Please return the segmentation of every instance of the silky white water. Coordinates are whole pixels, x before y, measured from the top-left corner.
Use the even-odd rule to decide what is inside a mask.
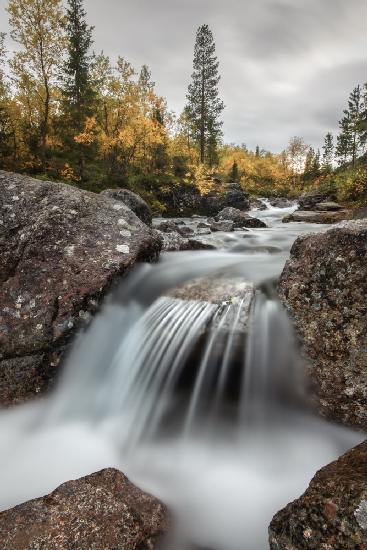
[[[317,418],[308,405],[302,364],[299,359],[290,323],[283,309],[272,295],[269,281],[279,275],[293,241],[301,232],[326,229],[305,224],[281,225],[280,218],[290,210],[272,209],[255,213],[269,224],[270,228],[215,236],[223,250],[216,252],[178,253],[165,256],[158,265],[139,267],[107,302],[86,333],[79,337],[57,388],[52,395],[38,402],[0,413],[0,504],[2,509],[49,492],[62,482],[111,466],[121,469],[130,479],[168,504],[175,518],[175,527],[165,545],[168,550],[183,550],[194,545],[215,550],[263,550],[267,548],[267,528],[274,513],[302,493],[316,471],[362,439],[360,435]],[[219,279],[244,280],[250,283],[227,301],[219,304],[198,300],[184,300],[166,295],[170,289],[193,278],[207,276]],[[264,246],[276,247],[276,251],[264,252]]]

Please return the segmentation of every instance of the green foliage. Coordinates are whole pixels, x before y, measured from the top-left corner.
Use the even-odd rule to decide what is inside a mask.
[[[334,176],[334,182],[338,199],[342,202],[349,203],[360,206],[367,206],[367,167],[358,167],[358,168],[342,171]]]

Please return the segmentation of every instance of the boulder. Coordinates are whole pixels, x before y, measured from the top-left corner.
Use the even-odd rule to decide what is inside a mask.
[[[233,222],[233,228],[243,228],[241,227],[250,228],[262,228],[267,227],[264,222],[256,218],[250,216],[245,212],[244,212],[232,207],[227,207],[220,211],[214,218],[216,222],[220,222],[224,220]]]
[[[298,210],[291,214],[290,214],[282,219],[282,223],[296,222],[300,222],[320,224],[330,224],[337,223],[349,217],[349,211],[345,210],[333,211],[304,211]]]
[[[177,231],[171,232],[162,232],[158,230],[156,231],[160,236],[162,240],[162,251],[166,252],[188,250],[188,243],[187,239],[183,238]]]
[[[217,221],[213,220],[210,226],[211,231],[216,232],[229,232],[233,231],[234,227],[234,222],[230,220],[228,220],[222,219],[224,220]]]
[[[178,225],[172,220],[168,220],[164,221],[161,221],[154,226],[155,228],[161,232],[169,233],[174,232],[178,232]]]
[[[320,470],[314,477],[305,493],[298,499],[276,514],[271,523],[269,531],[271,550],[367,550],[367,441],[347,453],[338,460]]]
[[[142,221],[147,225],[152,225],[152,213],[150,208],[146,202],[138,195],[129,190],[125,189],[107,189],[100,194],[108,197],[122,202],[136,214],[138,218]]]
[[[320,211],[338,211],[343,209],[343,206],[335,202],[329,201],[327,202],[321,202],[315,205],[315,210]]]
[[[180,235],[184,237],[188,237],[194,235],[194,230],[190,227],[185,225],[181,226],[182,225],[178,226],[177,225],[177,230]]]
[[[286,198],[276,197],[278,198],[273,198],[269,201],[271,206],[277,208],[288,208],[293,206],[294,205],[294,201],[291,200]]]
[[[168,512],[164,505],[152,496],[135,487],[121,472],[113,469],[107,469],[77,480],[64,483],[49,495],[25,503],[0,513],[0,537],[2,550],[23,550],[41,548],[47,549],[114,550],[118,548],[126,550],[146,550],[156,548],[160,540],[168,530],[169,524]]]
[[[367,231],[367,220],[354,220],[347,222],[343,222],[324,233],[307,235],[298,238],[292,248],[290,258],[286,264],[279,283],[279,295],[293,318],[303,349],[311,364],[310,373],[313,383],[320,411],[325,415],[337,421],[367,429]]]
[[[259,199],[251,199],[250,204],[251,210],[259,210],[263,211],[268,209],[267,205],[262,201]]]
[[[195,236],[197,237],[193,237],[188,240],[187,250],[217,250],[218,246],[213,241],[201,236]]]
[[[23,401],[46,389],[58,370],[58,365],[72,337],[80,326],[86,323],[114,281],[119,280],[137,261],[157,259],[161,246],[160,239],[124,204],[108,197],[86,192],[65,184],[41,181],[28,177],[0,171],[0,353],[0,405]]]
[[[299,210],[303,211],[308,210],[313,210],[318,203],[325,202],[336,199],[336,196],[334,194],[327,192],[323,192],[319,190],[315,190],[304,194],[299,198]]]

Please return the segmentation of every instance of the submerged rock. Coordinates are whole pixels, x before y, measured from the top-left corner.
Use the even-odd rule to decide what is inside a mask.
[[[74,481],[68,481],[47,496],[29,501],[4,512],[0,513],[0,537],[2,550],[23,550],[41,548],[49,549],[54,548],[86,550],[114,550],[118,548],[129,550],[146,550],[155,548],[164,534],[168,531],[169,523],[168,512],[164,505],[152,496],[135,487],[121,472],[113,469],[107,469]]]
[[[335,420],[367,429],[367,229],[367,220],[356,220],[344,222],[324,233],[299,237],[292,248],[290,258],[285,267],[279,282],[279,293],[294,320],[305,353],[311,362],[310,373],[318,399],[318,406],[323,414]]]
[[[272,521],[269,529],[271,550],[319,550],[323,549],[338,550],[367,550],[367,441],[347,453],[338,460],[321,469],[313,479],[305,493],[298,499],[276,514]]]
[[[216,232],[229,232],[233,231],[234,226],[234,222],[230,220],[228,220],[222,219],[224,220],[217,221],[213,220],[210,226],[211,231]]]
[[[256,218],[252,217],[246,212],[240,211],[239,209],[228,207],[218,213],[214,218],[216,222],[228,221],[228,220],[233,222],[233,228],[243,228],[241,227],[250,228],[262,228],[267,227],[264,222]]]
[[[56,372],[67,345],[77,329],[88,320],[113,282],[117,280],[139,260],[156,259],[161,247],[159,236],[145,225],[125,204],[101,195],[86,192],[65,184],[39,181],[32,178],[0,171],[0,345],[0,405],[23,401],[46,389]]]
[[[272,207],[281,208],[288,208],[294,205],[294,201],[293,201],[289,199],[280,197],[276,197],[269,200],[270,204]]]
[[[152,225],[152,213],[150,208],[146,202],[138,195],[129,190],[125,189],[107,189],[100,194],[113,199],[118,200],[122,202],[136,214],[141,221],[148,225]]]

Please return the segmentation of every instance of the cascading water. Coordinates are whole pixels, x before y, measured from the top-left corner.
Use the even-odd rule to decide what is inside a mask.
[[[215,550],[263,550],[267,548],[267,526],[275,512],[302,492],[316,470],[361,439],[346,429],[330,425],[314,416],[308,405],[302,368],[287,315],[272,294],[268,279],[277,276],[296,234],[311,228],[303,225],[289,229],[277,222],[280,211],[261,212],[273,228],[235,235],[247,244],[240,255],[227,251],[238,246],[231,234],[226,251],[205,253],[181,253],[165,256],[157,266],[141,266],[107,302],[87,331],[77,340],[56,392],[43,401],[0,413],[1,454],[0,459],[0,505],[4,508],[48,492],[64,481],[110,466],[117,466],[142,488],[150,491],[169,505],[176,519],[174,531],[166,542],[167,550],[191,549],[193,544]],[[268,244],[279,247],[277,256],[255,249]],[[174,288],[195,278],[200,278],[178,290]]]

